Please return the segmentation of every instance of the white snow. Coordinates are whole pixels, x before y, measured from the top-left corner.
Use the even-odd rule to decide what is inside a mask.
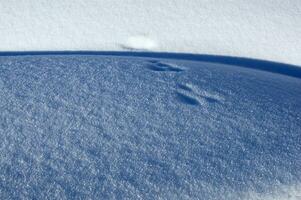
[[[148,37],[140,35],[136,36],[134,36],[129,38],[128,40],[125,44],[121,44],[121,47],[125,49],[132,50],[147,50],[149,51],[154,50],[156,49],[158,45],[155,40],[152,39]]]
[[[187,1],[181,0],[109,0],[76,0],[72,1],[66,0],[10,0],[8,1],[0,1],[0,51],[54,50],[112,50],[120,51],[132,49],[157,51],[225,55],[271,60],[298,65],[301,65],[301,0],[254,0],[250,1],[242,0],[191,0]]]

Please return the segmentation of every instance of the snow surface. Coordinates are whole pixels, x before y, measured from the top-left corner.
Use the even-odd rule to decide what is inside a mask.
[[[202,62],[161,59],[93,56],[45,56],[0,57],[0,199],[204,199],[208,200],[213,199],[280,199],[301,200],[301,79],[273,73],[226,65]]]
[[[0,51],[51,50],[141,50],[206,54],[227,55],[277,61],[301,66],[301,0],[295,0],[196,0],[108,0],[50,0],[11,0],[7,1],[1,0],[0,5]]]

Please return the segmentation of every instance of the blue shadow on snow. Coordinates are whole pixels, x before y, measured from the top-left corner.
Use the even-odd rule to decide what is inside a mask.
[[[141,57],[151,58],[174,59],[183,60],[200,61],[214,63],[231,65],[249,68],[271,72],[290,76],[298,78],[301,78],[301,67],[294,65],[275,62],[270,61],[247,58],[239,57],[223,56],[215,55],[197,54],[177,53],[172,53],[150,52],[132,52],[110,51],[16,51],[14,52],[0,52],[0,56],[17,56],[40,55],[91,55],[114,56]]]

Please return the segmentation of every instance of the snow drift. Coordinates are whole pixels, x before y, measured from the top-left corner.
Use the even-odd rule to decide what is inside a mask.
[[[250,1],[240,0],[233,1],[213,0],[192,0],[188,1],[176,0],[143,0],[139,1],[131,0],[112,0],[108,1],[102,0],[93,0],[89,1],[81,0],[70,1],[66,0],[43,0],[39,1],[27,0],[0,1],[0,51],[55,50],[130,50],[140,49],[152,51],[179,52],[206,54],[227,55],[270,60],[298,65],[301,65],[301,1],[291,0],[254,0]]]
[[[279,199],[300,200],[301,170],[301,79],[280,74],[233,66],[214,63],[148,58],[112,57],[93,55],[63,55],[59,56],[39,55],[34,56],[0,56],[0,199],[186,199],[229,200]]]

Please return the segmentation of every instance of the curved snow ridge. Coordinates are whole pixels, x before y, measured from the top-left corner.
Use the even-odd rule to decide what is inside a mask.
[[[245,200],[272,199],[299,200],[301,177],[301,143],[301,79],[251,69],[212,63],[180,60],[88,55],[42,55],[40,56],[0,56],[0,63],[0,199],[172,199]]]
[[[7,51],[5,52],[0,52],[0,56],[31,56],[38,55],[95,55],[110,56],[133,57],[139,57],[159,59],[167,59],[184,60],[197,61],[237,66],[255,69],[276,73],[290,76],[294,77],[301,78],[301,66],[293,65],[284,63],[280,63],[273,61],[253,59],[253,58],[238,57],[226,56],[213,55],[201,54],[177,53],[147,52],[142,51],[138,52],[128,51]]]

